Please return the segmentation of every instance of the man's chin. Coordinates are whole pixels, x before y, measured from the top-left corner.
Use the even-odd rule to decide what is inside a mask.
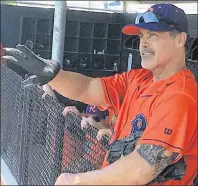
[[[146,61],[143,61],[142,59],[141,64],[142,68],[149,70],[152,70],[153,69],[153,65],[151,61],[150,60]]]

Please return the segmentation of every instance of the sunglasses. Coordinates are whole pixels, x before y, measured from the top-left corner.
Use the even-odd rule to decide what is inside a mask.
[[[155,23],[164,22],[168,23],[171,27],[174,27],[173,29],[174,31],[174,28],[175,28],[181,32],[185,32],[178,26],[178,24],[173,22],[173,21],[162,18],[158,15],[157,15],[152,12],[146,12],[144,13],[138,14],[135,20],[135,24],[144,23]]]

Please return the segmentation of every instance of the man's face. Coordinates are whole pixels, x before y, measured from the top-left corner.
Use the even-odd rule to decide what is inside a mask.
[[[171,37],[169,32],[156,32],[143,29],[140,29],[140,52],[142,60],[141,63],[142,67],[151,71],[156,69],[165,67],[167,63],[172,62],[177,51],[177,43],[176,39]]]

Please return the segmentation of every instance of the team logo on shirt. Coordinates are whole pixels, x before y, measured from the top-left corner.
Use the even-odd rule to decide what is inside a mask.
[[[140,133],[140,132],[144,131],[147,125],[147,121],[144,115],[142,114],[138,114],[134,120],[132,122],[132,128],[131,132],[132,134],[136,133]]]

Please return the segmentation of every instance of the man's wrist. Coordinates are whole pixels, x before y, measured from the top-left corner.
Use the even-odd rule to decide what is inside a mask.
[[[92,172],[80,173],[76,174],[75,179],[74,177],[74,181],[75,185],[94,185],[99,184],[98,180],[100,180],[99,177],[98,171],[90,171]]]
[[[80,175],[78,174],[75,175],[75,177],[74,177],[74,185],[81,185],[82,180],[81,180],[82,178],[80,179]],[[82,176],[81,177],[82,177]]]
[[[86,175],[86,173],[79,173],[77,174],[76,174],[73,181],[74,183],[74,185],[84,185],[88,183],[86,183],[87,181],[86,180],[88,179]]]

